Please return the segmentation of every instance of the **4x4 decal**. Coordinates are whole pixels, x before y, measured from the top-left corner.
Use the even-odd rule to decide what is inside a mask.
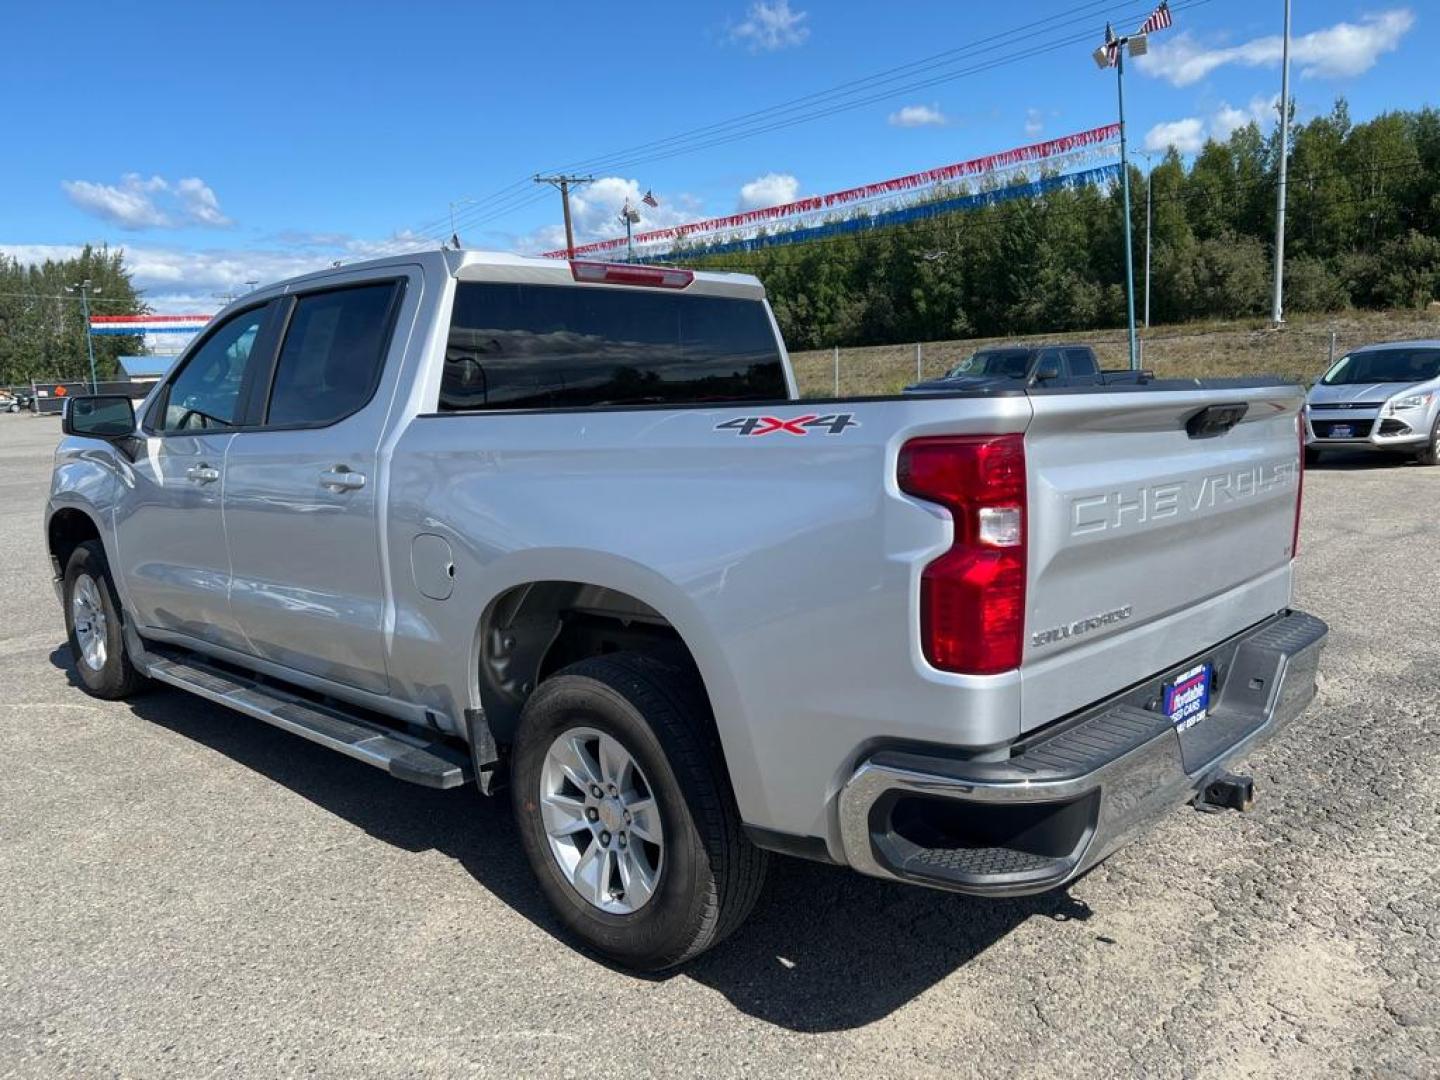
[[[849,427],[859,426],[859,422],[849,413],[823,415],[811,414],[790,418],[767,416],[754,416],[738,417],[716,425],[715,430],[734,430],[738,436],[762,436],[779,432],[794,436],[805,436],[815,430],[823,430],[826,435],[840,435]]]

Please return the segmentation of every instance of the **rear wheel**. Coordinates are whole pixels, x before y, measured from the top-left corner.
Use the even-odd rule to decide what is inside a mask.
[[[767,856],[746,840],[710,725],[704,691],[694,673],[639,653],[619,653],[575,663],[543,682],[527,702],[514,746],[511,792],[523,846],[542,889],[563,925],[586,945],[622,965],[641,970],[658,970],[686,961],[725,938],[750,912],[763,882]]]
[[[88,541],[76,547],[67,564],[62,589],[67,633],[78,676],[84,689],[94,696],[107,699],[121,699],[132,695],[143,687],[146,680],[131,662],[124,639],[121,606],[99,541]]]
[[[1415,458],[1420,465],[1432,466],[1440,464],[1440,414],[1438,414],[1433,424],[1428,441],[1425,448]]]

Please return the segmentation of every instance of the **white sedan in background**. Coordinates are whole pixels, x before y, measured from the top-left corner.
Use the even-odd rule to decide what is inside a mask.
[[[1325,449],[1361,450],[1408,454],[1424,465],[1440,465],[1440,339],[1369,345],[1341,357],[1309,391],[1306,409],[1306,461],[1313,465]]]

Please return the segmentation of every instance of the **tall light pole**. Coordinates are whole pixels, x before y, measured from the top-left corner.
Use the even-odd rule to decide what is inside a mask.
[[[1152,183],[1153,165],[1152,154],[1142,151],[1137,151],[1137,155],[1143,157],[1146,162],[1146,218],[1145,241],[1144,290],[1144,304],[1143,325],[1148,330],[1150,326],[1151,260],[1152,210]]]
[[[1131,215],[1131,203],[1123,93],[1124,58],[1127,49],[1133,56],[1144,55],[1148,46],[1145,35],[1141,34],[1118,38],[1107,24],[1106,43],[1096,50],[1094,58],[1100,68],[1112,66],[1116,67],[1120,139],[1120,156],[1123,208],[1123,232],[1129,363],[1130,370],[1138,370],[1139,366],[1136,330]]]
[[[1145,55],[1148,50],[1148,33],[1169,28],[1173,23],[1167,0],[1160,0],[1159,4],[1146,19],[1135,34],[1118,38],[1110,25],[1106,26],[1104,44],[1093,52],[1093,60],[1102,70],[1113,65],[1116,69],[1120,140],[1120,160],[1122,181],[1127,315],[1130,369],[1135,370],[1139,368],[1135,318],[1134,284],[1130,192],[1123,92],[1124,59],[1127,52],[1133,57]],[[1147,286],[1148,282],[1148,236],[1149,200],[1147,194]]]
[[[1290,115],[1288,86],[1289,78],[1289,53],[1291,33],[1291,0],[1284,0],[1284,25],[1282,55],[1282,84],[1279,108],[1279,151],[1272,315],[1272,322],[1278,327],[1283,321],[1283,276],[1288,160],[1288,131]]]
[[[88,303],[88,295],[97,295],[103,292],[101,288],[91,288],[91,279],[87,278],[81,282],[65,287],[66,291],[73,293],[78,291],[81,297],[87,348],[91,377],[91,388],[92,394],[98,392],[98,382],[91,330]]]
[[[632,207],[627,197],[618,217],[624,225],[626,234],[627,256],[626,262],[634,262],[633,225],[640,221],[640,215],[638,210]]]

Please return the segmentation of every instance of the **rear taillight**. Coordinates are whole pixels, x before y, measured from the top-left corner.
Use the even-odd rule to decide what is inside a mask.
[[[969,674],[993,674],[1019,667],[1023,650],[1026,603],[1026,471],[1022,434],[991,436],[946,436],[915,439],[902,446],[898,463],[898,485],[906,494],[947,507],[954,521],[952,547],[924,569],[921,582],[920,611],[922,647],[929,664],[944,671]]]
[[[580,261],[571,261],[572,278],[578,282],[614,284],[676,289],[684,289],[692,283],[694,275],[690,270],[638,265]]]
[[[1290,556],[1293,559],[1298,557],[1305,467],[1307,427],[1305,411],[1303,407],[1297,415],[1297,420],[1299,455],[1297,469],[1297,490]]]

